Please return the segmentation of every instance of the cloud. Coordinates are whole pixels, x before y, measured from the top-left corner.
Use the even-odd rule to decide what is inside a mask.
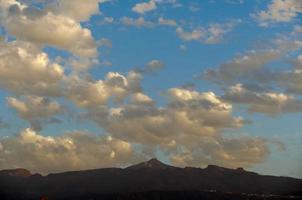
[[[144,68],[143,71],[145,73],[151,74],[155,74],[158,71],[164,68],[165,66],[166,65],[162,62],[158,60],[152,60],[150,61],[146,64],[145,70]]]
[[[113,24],[115,21],[116,20],[112,17],[104,17],[98,24],[102,25],[109,24]]]
[[[116,138],[140,145],[142,149],[146,149],[147,155],[152,156],[158,150],[168,157],[172,163],[181,166],[187,165],[200,167],[212,163],[230,167],[249,167],[264,160],[269,153],[266,140],[260,138],[244,137],[237,139],[233,139],[223,136],[221,133],[226,130],[233,130],[242,126],[245,122],[241,117],[232,117],[232,105],[221,99],[212,92],[201,93],[194,91],[181,88],[173,88],[168,91],[168,105],[164,107],[156,107],[152,100],[143,94],[136,94],[135,99],[132,103],[111,108],[102,108],[90,110],[88,116],[107,132]],[[186,159],[183,154],[186,154]]]
[[[55,101],[51,101],[50,99],[42,97],[32,96],[27,96],[23,98],[22,99],[22,100],[15,98],[11,97],[7,98],[7,101],[8,105],[16,110],[19,116],[23,119],[29,120],[43,118],[51,117],[52,116],[61,113],[63,109],[59,103]]]
[[[187,49],[188,48],[184,45],[180,45],[179,48],[181,51],[186,51]]]
[[[156,24],[150,21],[146,21],[143,17],[140,17],[136,19],[128,17],[123,17],[120,19],[120,23],[122,23],[124,25],[129,26],[144,27],[151,28],[155,26]]]
[[[10,127],[9,123],[6,122],[6,120],[5,122],[1,116],[0,119],[0,129],[6,129]]]
[[[149,2],[139,3],[135,4],[133,8],[132,7],[132,11],[137,12],[135,13],[143,14],[147,12],[153,11],[153,10],[157,9],[156,2],[155,0],[150,0]]]
[[[302,112],[302,101],[296,99],[292,96],[281,93],[269,92],[258,92],[250,90],[241,84],[236,84],[238,85],[233,86],[224,94],[223,98],[233,103],[238,103],[242,104],[247,105],[250,112],[256,112],[263,113],[269,115],[275,116],[275,115],[284,113],[289,112]]]
[[[59,87],[59,83],[62,79],[64,75],[63,68],[59,64],[50,61],[47,54],[40,51],[40,49],[30,43],[14,41],[12,42],[5,43],[0,43],[0,87],[9,91],[19,94],[24,94],[28,95],[33,94],[37,95],[54,96],[59,96],[61,92]]]
[[[109,107],[97,104],[88,110],[88,116],[104,129],[109,134],[105,136],[93,135],[81,132],[66,133],[60,136],[43,136],[31,129],[26,129],[19,135],[0,139],[0,168],[24,167],[36,172],[46,173],[70,170],[118,166],[124,166],[155,155],[159,149],[174,164],[181,166],[191,166],[202,167],[208,164],[216,164],[229,167],[249,167],[255,164],[263,162],[269,153],[268,146],[268,141],[262,138],[256,138],[245,136],[237,138],[229,138],[221,134],[223,130],[236,129],[242,126],[245,122],[241,117],[232,117],[232,106],[211,92],[201,93],[195,91],[179,88],[173,88],[168,91],[169,104],[165,107],[156,107],[152,99],[146,95],[140,92],[132,94],[129,104],[122,104],[118,107]],[[132,145],[136,143],[136,149]],[[117,80],[113,82],[121,82]]]
[[[159,25],[162,26],[173,26],[171,27],[177,26],[177,22],[174,20],[170,19],[166,19],[162,17],[158,18],[158,21],[156,22],[146,20],[144,17],[133,18],[124,16],[125,17],[120,18],[119,22],[124,25],[129,26],[143,27],[148,28],[153,28]]]
[[[252,78],[257,72],[261,73],[265,65],[281,57],[282,53],[277,49],[269,49],[265,50],[251,51],[245,54],[237,56],[231,60],[221,65],[216,69],[212,70],[212,69],[205,72],[205,77],[219,82],[237,82],[243,80],[247,78]],[[256,78],[258,77],[253,77]]]
[[[112,99],[116,102],[121,102],[128,96],[141,90],[140,85],[141,75],[131,70],[126,77],[116,72],[109,72],[106,76],[105,80],[91,81],[86,80],[81,78],[77,76],[73,76],[68,79],[66,83],[67,86],[65,94],[65,97],[73,102],[80,107],[91,108],[102,106],[106,105]]]
[[[302,69],[302,54],[300,55],[296,58],[296,61],[295,59],[293,63],[295,68],[296,69]]]
[[[268,5],[267,10],[264,10],[252,15],[252,16],[258,20],[261,26],[267,26],[273,23],[291,22],[294,19],[301,13],[302,13],[302,2],[299,0],[272,0],[270,4]]]
[[[170,19],[166,19],[162,17],[161,17],[159,18],[158,19],[158,24],[160,25],[173,26],[177,26],[177,22],[174,20]]]
[[[235,5],[239,4],[243,4],[246,2],[243,0],[227,0],[224,2],[231,4],[235,4]]]
[[[56,2],[50,5],[48,9],[54,12],[55,13],[61,14],[80,22],[81,21],[88,21],[91,16],[99,13],[99,3],[101,3],[104,1],[100,0],[87,0],[89,1],[75,0],[70,1],[66,0],[57,0]]]
[[[148,96],[147,95],[140,92],[139,92],[137,93],[136,93],[131,96],[131,101],[132,99],[133,104],[140,105],[149,105],[154,103],[152,99]]]
[[[172,138],[183,134],[201,136],[211,136],[217,134],[220,129],[240,127],[245,122],[240,118],[233,118],[231,115],[231,105],[221,101],[212,93],[198,93],[198,92],[175,88],[170,90],[170,102],[168,107],[158,108],[150,104],[146,105],[125,105],[121,107],[112,108],[114,112],[111,112],[111,108],[107,111],[108,117],[104,118],[97,117],[93,119],[109,132],[115,136],[126,138],[130,141],[149,144],[164,144]],[[93,110],[92,112],[97,112],[97,110]]]
[[[177,27],[176,32],[179,37],[180,38],[185,41],[198,41],[207,44],[216,44],[222,41],[224,35],[231,31],[240,21],[236,20],[223,24],[210,24],[207,28],[201,27],[196,28],[191,31],[187,31],[182,28],[183,27]]]
[[[191,32],[187,32],[180,27],[179,26],[176,30],[176,32],[180,38],[186,41],[196,40],[200,40],[205,34],[205,32],[202,28],[196,29]]]
[[[135,153],[133,147],[130,143],[111,137],[113,136],[98,135],[94,135],[84,132],[76,132],[66,133],[60,136],[43,136],[31,129],[24,129],[19,135],[7,138],[0,139],[0,169],[21,167],[26,168],[34,172],[39,172],[45,174],[49,173],[76,170],[80,170],[105,167],[122,166],[141,160],[141,156]]]
[[[22,119],[28,120],[33,128],[23,130],[19,135],[0,139],[0,168],[24,167],[33,171],[45,173],[51,172],[126,165],[146,157],[154,156],[159,151],[172,162],[178,165],[191,165],[199,167],[210,163],[234,167],[249,167],[263,161],[268,154],[268,141],[262,138],[248,137],[230,138],[223,132],[237,130],[247,122],[242,117],[234,116],[232,104],[213,92],[200,92],[191,87],[183,88],[170,88],[165,94],[167,101],[158,106],[155,101],[143,91],[141,84],[144,73],[137,71],[131,71],[126,74],[115,72],[108,72],[103,79],[96,79],[88,72],[92,66],[101,63],[97,59],[97,47],[104,45],[111,48],[111,42],[105,39],[96,42],[89,29],[83,27],[83,22],[89,20],[92,15],[99,13],[98,4],[102,1],[92,0],[83,6],[83,1],[67,1],[59,0],[56,5],[51,3],[41,7],[34,7],[29,4],[12,0],[1,0],[0,17],[6,33],[13,39],[1,42],[0,55],[0,86],[16,97],[8,97],[8,105],[14,109]],[[38,131],[42,123],[60,122],[56,117],[62,113],[61,101],[73,104],[82,111],[81,118],[95,122],[107,135],[93,135],[81,132],[65,133],[60,136],[42,136]],[[215,24],[186,31],[181,26],[176,29],[177,34],[185,41],[197,41],[208,44],[218,43],[239,22],[231,21],[224,24]],[[239,66],[246,65],[256,69],[273,59],[265,58],[257,62],[251,61],[249,55],[234,61],[230,67],[224,67],[228,73],[218,73],[217,77],[224,76],[223,80],[232,80],[231,73],[246,74],[253,70],[242,70]],[[160,18],[155,22],[149,21],[141,16],[137,18],[123,17],[117,22],[127,26],[145,27],[150,28],[160,25],[175,26],[176,22],[170,19]],[[155,10],[160,3],[177,4],[175,0],[152,0],[145,3],[139,3],[132,9],[140,14]],[[67,51],[67,58],[51,58],[43,49],[48,46]],[[144,68],[142,72],[154,73],[164,67],[164,62],[152,59]],[[279,40],[280,46],[294,48],[291,44]],[[279,79],[285,84],[289,75],[284,75]],[[107,23],[115,23],[114,19],[107,18]],[[272,100],[284,97],[271,95]],[[254,59],[263,58],[257,54]],[[262,55],[270,57],[279,56],[274,55]],[[263,99],[265,94],[258,94]]]
[[[7,14],[3,16],[1,20],[3,25],[8,33],[16,37],[17,39],[26,41],[40,45],[47,45],[68,51],[78,56],[89,57],[95,57],[97,53],[96,47],[96,43],[93,38],[90,30],[82,27],[80,23],[76,21],[78,18],[61,14],[59,11],[57,12],[45,9],[44,10],[34,7],[29,7],[26,5],[14,4],[7,8]],[[65,3],[68,1],[63,1],[64,3],[58,4],[64,7],[69,5],[73,9],[78,4],[72,3]]]
[[[302,42],[300,39],[301,34],[296,26],[293,31],[286,35],[279,35],[278,37],[274,38],[266,44],[263,45],[266,47],[249,51],[241,55],[238,55],[231,60],[222,64],[216,69],[207,70],[203,75],[207,79],[219,84],[233,85],[239,83],[247,85],[250,84],[259,85],[264,88],[273,88],[278,89],[287,93],[295,93],[297,94],[302,92],[301,84],[301,70],[299,69],[300,63],[300,57],[292,58],[291,53],[298,53],[302,46]],[[272,67],[273,62],[284,61],[285,59],[290,66],[285,70],[280,68]]]
[[[194,3],[190,3],[189,8],[190,11],[192,12],[196,12],[200,11],[200,8],[198,4]]]
[[[204,166],[202,163],[208,163],[216,165],[223,166],[231,168],[238,168],[238,166],[249,167],[257,163],[262,163],[266,158],[269,154],[268,143],[267,141],[261,138],[253,138],[244,136],[242,137],[234,138],[230,139],[220,138],[212,139],[214,138],[201,138],[203,139],[194,138],[197,140],[195,144],[190,146],[180,148],[179,152],[171,157],[171,161],[175,164],[181,166]]]
[[[283,88],[285,88],[286,92],[291,93],[298,94],[302,94],[302,85],[301,87],[302,81],[302,71],[298,69],[298,70],[295,69],[291,71],[285,71],[272,74],[274,75],[272,81],[273,82],[274,82]]]
[[[44,124],[48,122],[53,123],[53,122],[57,123],[58,122],[56,118],[52,117],[59,114],[62,114],[64,110],[63,108],[58,102],[50,100],[49,98],[34,96],[26,96],[20,99],[9,97],[8,96],[7,101],[8,105],[16,111],[19,117],[29,122],[34,130],[41,130],[42,128],[42,124]]]
[[[238,55],[233,59],[222,64],[216,69],[210,69],[203,74],[203,77],[220,85],[227,92],[221,97],[231,103],[245,105],[249,112],[256,112],[265,114],[270,116],[274,116],[286,113],[300,112],[302,107],[302,103],[299,95],[302,95],[302,82],[301,59],[299,53],[296,58],[293,58],[291,54],[298,53],[302,46],[300,36],[299,27],[294,27],[294,30],[286,35],[280,35],[263,45],[265,48],[249,51],[241,55]],[[285,67],[276,67],[274,64],[279,61],[285,61],[287,62],[282,64],[287,66]],[[224,87],[230,87],[227,89]]]
[[[72,57],[70,58],[61,60],[66,68],[71,68],[73,73],[77,73],[81,72],[82,73],[86,72],[94,66],[98,65],[100,64],[98,59],[92,58],[86,58]],[[101,40],[100,39],[99,46],[108,45],[103,42],[106,42]],[[109,46],[109,43],[108,44]]]
[[[110,39],[106,38],[101,38],[98,42],[98,46],[101,46],[99,47],[105,46],[109,48],[112,48],[112,43]]]

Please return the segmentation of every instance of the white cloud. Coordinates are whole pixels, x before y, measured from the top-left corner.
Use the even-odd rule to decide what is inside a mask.
[[[192,89],[176,88],[169,89],[167,93],[168,103],[159,108],[153,99],[143,92],[141,85],[142,73],[131,71],[125,75],[115,72],[109,72],[103,80],[94,80],[87,70],[93,65],[99,63],[96,58],[98,45],[111,46],[111,42],[105,39],[96,42],[93,38],[90,30],[82,26],[80,22],[86,21],[94,14],[99,13],[98,6],[99,1],[92,0],[83,6],[83,1],[78,0],[74,1],[60,0],[58,5],[52,4],[42,9],[31,7],[23,3],[18,3],[13,6],[14,0],[1,0],[1,22],[9,35],[17,37],[15,42],[1,42],[0,57],[0,86],[20,98],[8,98],[8,104],[17,111],[20,117],[31,122],[45,118],[49,118],[60,113],[62,108],[55,100],[50,101],[50,97],[59,97],[67,101],[71,101],[84,112],[84,118],[95,121],[109,136],[94,136],[81,132],[65,134],[58,136],[42,136],[32,129],[26,129],[20,135],[6,138],[0,140],[0,168],[24,167],[37,172],[49,172],[125,165],[136,161],[141,157],[138,152],[142,151],[148,156],[152,156],[159,150],[173,162],[179,165],[187,165],[200,166],[211,163],[234,167],[248,167],[263,161],[268,153],[267,140],[260,138],[247,137],[232,139],[222,134],[225,130],[234,130],[242,127],[245,122],[242,118],[233,115],[233,108],[231,104],[212,92],[199,92]],[[205,28],[198,28],[189,32],[180,27],[176,29],[177,34],[185,41],[190,41],[194,40],[210,44],[220,42],[225,34],[231,30],[236,23],[230,22],[224,24],[211,24]],[[147,27],[153,27],[159,25],[176,26],[176,22],[169,19],[159,18],[157,22],[150,22],[141,16],[137,18],[122,17],[118,22],[128,26]],[[62,62],[71,68],[70,73],[61,66],[59,59],[52,60],[42,50],[46,45],[70,52],[74,55]],[[232,67],[226,67],[230,73],[242,70],[242,74],[249,70],[241,69],[239,65],[251,66],[256,68],[266,62],[266,58],[255,63],[248,55],[233,62],[239,64]],[[152,0],[145,3],[140,3],[133,7],[134,11],[142,14],[156,9],[159,3],[169,3],[176,4],[176,0]],[[158,60],[152,60],[146,65],[145,70],[152,73],[163,68],[165,64]],[[284,97],[270,95],[270,98],[279,99]],[[108,18],[107,23],[114,23],[114,19]],[[133,143],[139,147],[133,148]]]
[[[186,41],[199,40],[205,35],[205,30],[201,28],[193,30],[192,32],[188,32],[183,29],[184,28],[178,27],[176,30],[176,32],[180,38]]]
[[[43,126],[44,125],[50,123],[59,123],[60,121],[56,118],[53,116],[57,115],[62,114],[64,110],[64,108],[57,102],[48,98],[35,96],[27,96],[17,99],[18,98],[8,97],[7,100],[7,104],[16,111],[19,117],[23,119],[28,121],[33,129],[36,130],[42,130]]]
[[[162,69],[165,67],[165,64],[162,62],[158,60],[152,60],[148,62],[144,71],[147,73],[149,73],[153,74]]]
[[[224,96],[224,98],[232,103],[238,103],[242,104],[247,105],[250,112],[257,112],[262,113],[273,116],[279,114],[290,112],[302,112],[302,101],[297,100],[293,96],[282,93],[268,92],[258,92],[250,90],[241,84],[236,84],[238,85],[233,86],[228,90]]]
[[[101,25],[108,24],[112,24],[116,21],[115,20],[113,17],[104,17],[99,23]]]
[[[223,37],[235,27],[240,21],[238,20],[234,20],[224,24],[211,24],[207,27],[200,27],[196,28],[191,31],[187,31],[182,28],[183,27],[178,27],[176,30],[177,35],[182,39],[185,41],[198,41],[207,44],[216,44],[222,41]]]
[[[124,105],[106,110],[105,108],[91,110],[89,114],[90,118],[96,122],[109,133],[114,137],[133,143],[140,144],[142,149],[146,149],[147,155],[154,155],[158,149],[171,160],[174,164],[182,166],[187,165],[200,167],[211,163],[231,167],[249,167],[264,160],[269,153],[266,140],[259,138],[245,137],[234,139],[225,137],[220,133],[225,130],[240,128],[245,123],[241,117],[232,117],[232,106],[211,92],[201,93],[195,91],[178,88],[173,88],[168,91],[169,104],[165,107],[157,107],[152,103],[150,98],[140,94],[134,94],[136,99],[132,104]]]
[[[135,6],[131,9],[135,12],[141,14],[145,14],[143,13],[149,12],[156,9],[157,7],[156,2],[155,0],[151,0],[148,2],[138,3],[134,5]]]
[[[93,38],[90,30],[82,27],[80,23],[76,21],[79,18],[70,18],[73,16],[67,16],[60,13],[61,12],[55,13],[56,10],[52,12],[46,9],[42,10],[24,5],[15,4],[7,8],[6,7],[7,14],[1,17],[2,24],[8,33],[14,36],[19,40],[23,40],[40,45],[47,45],[69,51],[75,55],[87,57],[93,57],[97,55],[96,44]],[[75,8],[72,6],[79,5],[71,3],[66,3],[67,1],[64,3],[58,4],[64,6],[70,6],[72,7],[67,9]]]
[[[125,76],[115,72],[109,72],[106,76],[105,80],[91,81],[81,79],[77,76],[73,76],[68,79],[66,83],[66,90],[65,94],[66,98],[72,101],[77,105],[81,107],[89,108],[93,109],[95,107],[99,106],[103,106],[107,104],[109,100],[113,98],[115,102],[121,102],[128,96],[134,93],[140,92],[140,85],[141,75],[135,72],[131,71]]]
[[[158,24],[160,25],[173,26],[177,26],[177,22],[174,20],[170,19],[166,19],[162,17],[161,17],[159,18],[158,19]]]
[[[122,17],[120,20],[120,22],[124,25],[129,26],[144,27],[151,28],[155,26],[155,23],[154,23],[150,21],[145,20],[143,17],[140,17],[136,19],[128,17]]]
[[[62,67],[58,64],[50,61],[46,53],[41,52],[39,48],[28,43],[19,42],[15,41],[15,42],[4,43],[0,43],[0,87],[18,94],[24,94],[28,95],[30,94],[52,96],[56,96],[60,95],[59,83],[64,76],[64,72]]]
[[[302,82],[300,66],[300,59],[299,55],[295,60],[291,55],[293,53],[298,53],[302,46],[302,41],[300,40],[301,34],[298,29],[300,28],[295,26],[293,31],[286,35],[279,35],[278,37],[274,38],[264,45],[264,48],[250,51],[238,56],[237,54],[233,59],[222,64],[216,69],[207,70],[203,75],[207,78],[217,83],[222,84],[233,85],[239,83],[247,85],[251,84],[258,85],[263,88],[271,88],[271,90],[277,89],[278,93],[283,92],[287,93],[302,94],[302,89],[301,84]],[[285,58],[291,66],[286,69],[275,68],[272,63],[284,60]]]
[[[55,101],[51,101],[50,99],[42,97],[34,96],[26,96],[25,98],[19,99],[11,97],[7,98],[7,102],[9,106],[15,109],[20,117],[23,119],[30,120],[44,118],[50,117],[57,114],[62,113],[63,109],[59,103]]]
[[[135,104],[140,104],[138,105],[142,104],[145,105],[145,104],[149,105],[147,104],[153,104],[153,100],[148,96],[140,92],[139,92],[137,93],[136,93],[131,96],[132,98],[132,102]]]
[[[207,165],[205,163],[210,163],[215,165],[228,167],[231,168],[238,168],[238,166],[249,167],[257,163],[261,163],[265,160],[269,153],[268,145],[267,141],[261,138],[253,138],[245,136],[231,139],[221,138],[215,138],[217,139],[209,138],[194,138],[196,141],[195,145],[187,146],[180,148],[177,154],[171,156],[171,160],[174,164],[182,166],[200,166],[204,167]]]
[[[59,14],[64,15],[73,19],[80,22],[81,21],[87,21],[92,15],[100,13],[99,12],[99,3],[100,3],[104,2],[101,0],[85,0],[87,1],[79,0],[75,0],[69,1],[71,0],[57,0],[56,2],[50,5],[48,9],[54,12]]]
[[[19,135],[2,139],[0,141],[0,168],[16,168],[21,167],[26,168],[34,172],[46,173],[67,171],[74,170],[80,170],[96,168],[119,166],[124,166],[134,162],[138,162],[141,158],[138,154],[136,154],[131,144],[127,142],[109,136],[95,135],[83,132],[79,132],[67,133],[60,136],[43,136],[31,129],[24,129]]]
[[[258,20],[261,26],[267,26],[272,23],[289,22],[293,20],[295,18],[301,13],[302,13],[302,2],[299,0],[272,0],[270,4],[268,6],[267,10],[261,11],[257,13],[252,15],[254,17]]]
[[[36,172],[46,173],[51,172],[126,165],[142,159],[141,150],[147,156],[153,156],[157,150],[162,151],[170,160],[174,164],[181,166],[187,165],[201,167],[210,163],[230,167],[249,167],[264,160],[269,153],[266,140],[261,138],[244,137],[233,139],[224,137],[221,132],[227,129],[235,129],[241,127],[245,121],[241,118],[232,116],[232,106],[211,92],[201,93],[195,91],[178,88],[173,88],[168,91],[169,103],[166,107],[155,107],[152,99],[141,92],[131,94],[131,103],[111,108],[100,105],[97,98],[91,109],[87,109],[90,118],[99,124],[111,136],[95,136],[80,132],[65,134],[58,136],[43,136],[30,129],[26,129],[19,135],[6,138],[0,140],[1,147],[0,154],[0,168],[24,167]],[[27,106],[24,102],[13,103],[15,108],[28,117]],[[118,79],[110,79],[108,85],[124,85],[126,81],[123,77]],[[49,108],[54,106],[45,106],[46,113],[51,113]],[[135,143],[141,146],[135,149],[131,146]],[[120,77],[114,73],[108,77]],[[42,115],[32,113],[31,115],[38,116]]]

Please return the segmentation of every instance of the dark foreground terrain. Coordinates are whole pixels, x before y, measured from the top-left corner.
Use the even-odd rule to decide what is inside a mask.
[[[124,169],[118,168],[111,168],[50,174],[46,176],[42,176],[38,174],[32,175],[28,170],[24,169],[6,170],[0,171],[0,200],[34,200],[43,199],[68,200],[90,200],[94,199],[123,200],[193,200],[197,199],[204,200],[245,200],[302,199],[302,180],[286,177],[263,176],[253,172],[249,172],[242,169],[229,169],[216,166],[209,166],[205,169],[188,167],[184,168],[173,167],[162,163],[155,159],[132,166]]]

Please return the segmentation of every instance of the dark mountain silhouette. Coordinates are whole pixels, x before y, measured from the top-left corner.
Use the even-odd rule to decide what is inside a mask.
[[[26,169],[19,168],[17,169],[1,170],[0,172],[0,176],[3,175],[13,176],[18,177],[28,177],[32,175],[30,171]]]
[[[131,199],[135,200],[150,199],[150,200],[157,199],[209,199],[213,200],[228,199],[232,200],[251,199],[302,199],[302,180],[293,178],[285,177],[264,176],[253,172],[246,171],[241,168],[235,169],[231,169],[210,165],[205,169],[190,167],[181,168],[167,165],[155,159],[141,163],[125,168],[109,168],[90,170],[59,173],[42,176],[38,174],[31,175],[29,171],[22,169],[0,171],[0,199],[20,200],[39,199],[43,198],[54,199],[76,199],[80,200],[97,199]]]

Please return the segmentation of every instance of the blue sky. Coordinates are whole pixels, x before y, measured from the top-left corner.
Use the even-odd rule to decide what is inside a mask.
[[[143,1],[99,0],[80,1],[52,0],[37,1],[31,0],[0,0],[1,47],[0,54],[0,168],[24,167],[41,173],[112,166],[124,166],[154,157],[175,165],[204,167],[210,163],[232,168],[243,167],[260,173],[285,176],[302,177],[301,131],[302,91],[302,30],[301,23],[302,3],[298,0],[272,0],[268,1],[226,0],[183,1],[177,0],[147,0]]]

